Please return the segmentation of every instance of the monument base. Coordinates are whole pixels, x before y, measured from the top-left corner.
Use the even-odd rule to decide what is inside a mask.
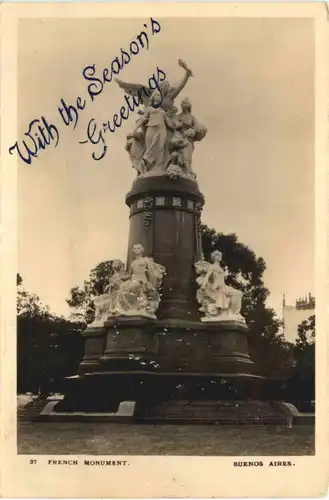
[[[86,341],[84,358],[79,367],[79,376],[69,378],[65,380],[63,390],[65,397],[56,407],[56,411],[69,412],[116,412],[121,401],[136,401],[137,408],[150,408],[173,401],[187,400],[192,401],[202,400],[210,401],[259,399],[263,378],[254,374],[254,366],[248,351],[248,329],[245,323],[234,320],[211,322],[176,320],[161,320],[143,317],[110,317],[102,326],[92,325],[84,332]]]
[[[252,374],[221,373],[171,372],[166,373],[137,370],[129,371],[106,371],[81,375],[67,378],[63,387],[64,399],[55,403],[51,402],[39,416],[42,421],[71,421],[108,422],[182,424],[255,425],[291,425],[295,423],[314,423],[314,414],[302,414],[291,404],[272,401],[269,396],[266,379]],[[123,415],[121,409],[128,401],[133,411],[128,415]]]
[[[211,401],[215,403],[219,401],[231,402],[264,399],[264,394],[262,390],[264,379],[255,375],[218,373],[183,373],[175,372],[161,373],[133,370],[124,372],[117,371],[94,373],[65,379],[63,390],[66,397],[56,405],[56,411],[65,412],[84,412],[88,413],[101,412],[116,412],[122,401],[135,401],[140,416],[144,411],[147,407],[147,414],[159,405],[185,400],[192,403],[196,401]]]
[[[85,346],[85,355],[79,367],[79,375],[96,374],[116,372],[124,373],[135,372],[145,372],[165,374],[170,373],[182,374],[186,373],[197,374],[253,374],[254,366],[248,351],[248,328],[245,323],[233,320],[210,322],[179,320],[161,320],[142,317],[113,317],[104,322],[103,327],[91,325],[84,333],[86,341]]]

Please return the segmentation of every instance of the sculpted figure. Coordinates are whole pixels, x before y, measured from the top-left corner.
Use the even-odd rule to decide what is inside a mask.
[[[95,310],[95,317],[93,323],[94,326],[98,325],[103,326],[104,320],[105,322],[109,314],[110,304],[110,298],[108,294],[101,294],[103,295],[96,296],[94,300]]]
[[[181,67],[185,70],[185,74],[182,80],[175,87],[170,85],[168,80],[161,81],[159,85],[161,93],[163,98],[162,102],[162,106],[167,112],[177,108],[174,107],[174,102],[176,98],[185,87],[188,81],[193,75],[192,71],[188,67],[186,63],[180,59],[178,59],[178,63],[180,67]]]
[[[166,111],[170,110],[174,105],[174,100],[184,88],[192,75],[192,72],[180,58],[178,61],[179,66],[185,70],[185,74],[180,83],[175,86],[171,86],[168,80],[164,80],[158,83],[159,89],[162,95],[162,102],[161,107]],[[138,97],[142,103],[146,106],[149,104],[149,98],[152,91],[150,88],[148,93],[145,92],[144,89],[148,89],[148,85],[137,84],[125,82],[117,78],[115,80],[118,84],[127,94]]]
[[[134,259],[129,270],[119,287],[116,302],[116,310],[115,314],[118,316],[143,316],[156,318],[155,314],[160,302],[159,288],[160,288],[165,271],[164,267],[154,262],[153,258],[144,257],[144,250],[143,246],[139,244],[135,244],[133,248]]]
[[[108,286],[105,288],[105,292],[109,295],[109,306],[108,315],[114,315],[116,310],[117,298],[120,285],[124,278],[125,274],[125,267],[124,263],[120,260],[115,260],[112,265],[113,270],[114,272],[112,276],[110,277]]]
[[[144,116],[145,112],[144,110],[138,110],[139,117],[136,122],[134,131],[127,135],[127,140],[125,148],[129,155],[132,166],[136,170],[138,175],[145,173],[145,166],[143,162],[143,156],[145,152],[145,145],[146,125]]]
[[[178,116],[178,129],[182,136],[187,139],[186,146],[183,150],[183,155],[186,169],[189,174],[195,175],[192,169],[192,156],[194,149],[194,142],[202,140],[205,136],[207,132],[207,129],[197,122],[194,116],[191,114],[192,106],[188,98],[187,98],[182,101],[181,106],[182,112]]]
[[[156,91],[151,95],[149,104],[145,109],[141,125],[146,127],[145,140],[145,150],[142,158],[143,170],[146,172],[153,168],[156,168],[164,170],[166,137],[167,133],[166,126],[166,113],[160,106],[162,98],[161,93]]]
[[[166,171],[168,176],[172,179],[173,179],[181,177],[184,172],[184,160],[181,151],[177,150],[173,150],[170,155],[170,159],[169,164]]]
[[[128,135],[126,146],[132,165],[137,171],[138,175],[157,175],[165,174],[172,178],[182,177],[197,178],[192,169],[192,156],[194,148],[194,142],[203,140],[208,130],[197,121],[192,112],[192,105],[187,98],[182,101],[180,115],[174,103],[176,98],[186,85],[193,73],[180,58],[177,63],[185,70],[185,74],[179,85],[171,86],[168,80],[157,81],[157,90],[138,84],[132,84],[116,79],[120,87],[128,94],[137,97],[137,102],[145,106],[144,111],[139,111],[140,117],[136,123],[136,127],[133,133]]]
[[[206,314],[200,321],[220,321],[229,319],[234,320],[245,321],[243,317],[240,313],[241,309],[242,292],[231,287],[225,284],[225,272],[221,265],[222,257],[222,253],[217,250],[211,254],[212,263],[204,261],[199,261],[195,263],[196,272],[199,275],[196,280],[199,286],[197,293],[197,299],[201,306],[199,310]]]
[[[117,293],[119,288],[119,285],[122,280],[125,273],[124,267],[124,263],[120,260],[114,260],[112,267],[114,272],[113,273],[109,280],[109,283],[105,289],[103,294],[96,296],[94,300],[95,310],[95,315],[94,324],[102,324],[107,318],[115,313]]]

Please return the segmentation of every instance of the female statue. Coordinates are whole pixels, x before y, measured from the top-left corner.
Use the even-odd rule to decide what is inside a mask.
[[[201,306],[199,310],[205,313],[205,317],[200,321],[220,321],[224,319],[232,319],[245,321],[240,313],[242,297],[242,292],[231,287],[225,284],[225,270],[221,267],[222,253],[216,249],[211,255],[212,263],[204,261],[200,261],[194,264],[198,275],[197,282],[199,286],[197,293],[197,299]]]
[[[138,175],[145,174],[145,166],[143,162],[143,156],[145,152],[145,143],[146,125],[144,116],[145,112],[144,110],[138,110],[139,117],[136,121],[135,128],[133,132],[127,135],[127,140],[125,148],[129,155],[132,166],[136,170]]]
[[[144,170],[146,172],[155,167],[164,170],[165,148],[167,134],[166,125],[166,113],[160,106],[162,99],[161,93],[157,91],[152,93],[149,102],[149,104],[145,109],[143,117],[139,123],[139,127],[146,126],[145,141],[145,150],[142,158],[142,162],[144,165]]]
[[[207,129],[198,123],[194,116],[191,114],[192,106],[188,98],[186,98],[181,102],[181,106],[182,112],[178,116],[178,129],[182,136],[187,139],[186,146],[182,151],[187,172],[192,175],[195,175],[192,169],[192,156],[194,149],[194,142],[202,140],[206,134]]]
[[[116,315],[130,316],[134,315],[156,318],[155,313],[158,307],[160,300],[159,290],[165,270],[164,267],[154,262],[152,258],[144,257],[144,247],[140,244],[134,244],[133,251],[134,258],[128,273],[123,279],[118,291],[116,303]]]
[[[109,283],[105,289],[105,293],[107,293],[109,297],[108,304],[108,315],[114,315],[116,308],[117,298],[119,287],[125,275],[125,267],[122,261],[117,259],[113,261],[112,267],[113,271],[113,275],[109,278]]]
[[[95,297],[94,301],[95,309],[95,314],[94,325],[99,324],[103,325],[103,323],[107,318],[115,313],[117,293],[121,282],[125,273],[124,267],[124,263],[120,260],[116,259],[118,260],[114,260],[112,265],[113,273],[109,280],[109,284],[105,288],[104,293],[100,295]]]

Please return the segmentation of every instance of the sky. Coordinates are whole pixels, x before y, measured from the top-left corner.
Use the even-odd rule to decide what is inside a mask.
[[[301,295],[314,293],[313,273],[314,245],[314,144],[313,140],[314,88],[313,23],[309,19],[231,18],[160,18],[161,31],[149,38],[149,48],[140,51],[120,73],[121,80],[144,84],[159,66],[173,85],[184,75],[176,60],[183,59],[193,71],[193,76],[177,101],[189,96],[196,118],[209,129],[206,138],[196,145],[193,160],[199,186],[206,199],[202,221],[222,233],[233,233],[266,261],[265,284],[271,292],[269,303],[280,314],[283,292],[291,305]],[[116,258],[126,259],[130,215],[124,199],[135,177],[124,148],[126,135],[134,126],[135,115],[108,137],[108,152],[100,162],[92,159],[93,149],[90,144],[78,144],[85,139],[88,122],[93,117],[98,124],[111,119],[124,103],[124,95],[115,82],[107,83],[102,93],[81,112],[76,129],[64,125],[57,110],[61,98],[74,104],[78,95],[87,100],[87,83],[82,74],[83,68],[95,63],[97,75],[140,33],[148,18],[116,19],[20,19],[19,30],[18,82],[18,140],[22,138],[31,120],[42,116],[59,127],[59,145],[55,148],[51,145],[29,164],[18,161],[18,268],[27,289],[36,294],[58,314],[70,312],[65,302],[71,287],[83,284],[91,269],[101,261]]]

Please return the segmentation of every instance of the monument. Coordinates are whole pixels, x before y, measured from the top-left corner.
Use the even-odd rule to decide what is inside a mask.
[[[247,404],[254,393],[258,378],[248,347],[248,327],[241,313],[242,293],[226,284],[221,251],[213,251],[210,263],[203,259],[201,240],[201,214],[205,199],[199,188],[193,164],[193,151],[199,141],[206,140],[207,130],[195,117],[191,102],[185,98],[180,102],[181,110],[176,107],[177,98],[192,76],[192,72],[184,62],[179,59],[179,65],[185,72],[180,84],[173,86],[167,81],[160,82],[158,90],[152,92],[144,86],[117,81],[123,91],[139,97],[143,106],[125,145],[131,165],[136,171],[136,178],[125,199],[131,213],[126,265],[120,260],[115,260],[108,288],[95,301],[96,312],[94,321],[85,331],[85,354],[79,368],[79,375],[66,381],[66,397],[56,411],[115,411],[122,401],[136,401],[136,419],[157,419],[205,420],[238,417],[236,400],[245,401],[248,406],[239,405],[245,415],[255,417]]]

